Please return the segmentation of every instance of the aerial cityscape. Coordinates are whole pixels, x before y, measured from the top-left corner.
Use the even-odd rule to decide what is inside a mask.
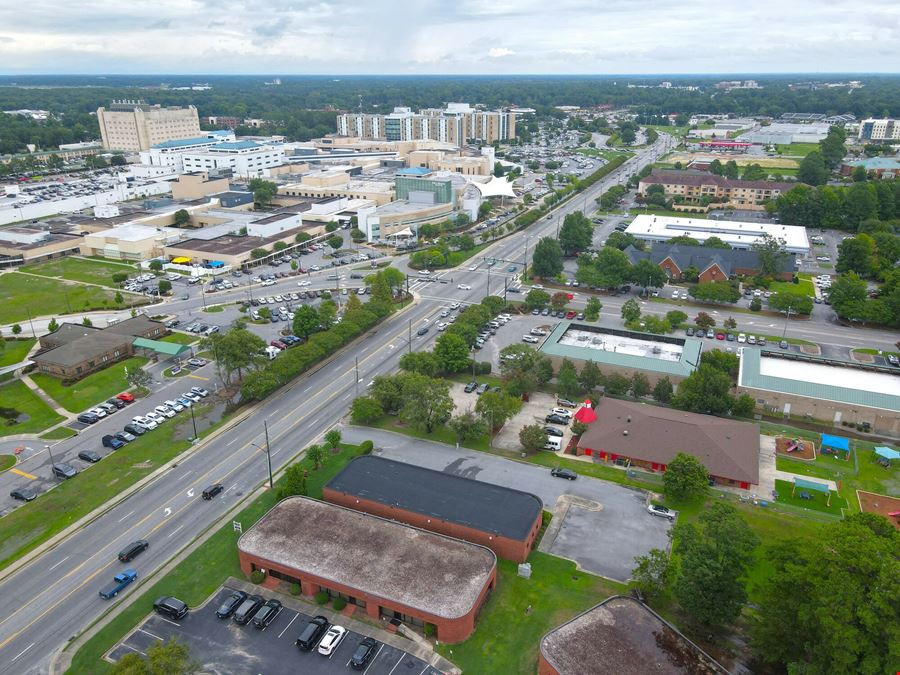
[[[0,29],[0,594],[0,675],[189,675],[193,674],[542,675],[878,675],[900,671],[900,53],[900,8],[882,0],[778,3],[535,3],[364,3],[64,3],[36,0]]]

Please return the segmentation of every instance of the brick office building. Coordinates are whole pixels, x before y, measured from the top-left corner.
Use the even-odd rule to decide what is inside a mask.
[[[707,247],[654,242],[648,250],[640,250],[632,246],[627,247],[624,251],[633,265],[643,259],[650,260],[664,271],[669,279],[682,280],[689,269],[696,271],[699,282],[726,281],[734,277],[747,276],[755,276],[761,272],[761,264],[759,254],[754,250],[707,248]],[[783,255],[777,261],[778,269],[774,276],[780,280],[791,281],[796,270],[795,256]]]
[[[427,623],[434,625],[436,639],[451,643],[462,642],[474,632],[477,615],[496,584],[496,555],[487,548],[307,497],[290,497],[278,503],[238,540],[238,548],[241,570],[248,575],[257,570],[264,570],[267,575],[263,585],[274,589],[280,583],[299,584],[304,595],[311,596],[323,590],[331,597],[341,597],[376,620],[397,621],[419,627]]]
[[[532,494],[380,457],[368,455],[353,459],[323,490],[323,497],[326,501],[488,547],[499,557],[519,562],[527,560],[541,527],[543,504],[540,498]]]

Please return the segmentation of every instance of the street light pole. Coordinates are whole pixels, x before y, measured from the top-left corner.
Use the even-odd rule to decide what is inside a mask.
[[[357,399],[359,396],[359,383],[360,379],[359,374],[359,364],[358,357],[355,357],[355,395]]]
[[[191,412],[191,415],[194,435],[192,440],[196,442],[198,435],[194,413],[193,401],[189,408]]]
[[[411,353],[412,340],[411,333],[411,328],[412,320],[410,319],[408,323],[408,352]]]
[[[55,462],[55,461],[52,454],[51,447],[49,444],[45,444],[45,448],[51,460],[51,469]],[[54,472],[54,476],[56,475]]]
[[[787,312],[784,329],[782,337],[782,340],[784,340],[786,335],[786,332],[788,325],[789,318],[792,310],[792,306],[789,305]]]
[[[269,485],[270,489],[274,489],[272,469],[271,456],[268,432],[267,427],[267,422],[268,421],[264,420],[264,427],[266,446],[267,460],[269,479]]]

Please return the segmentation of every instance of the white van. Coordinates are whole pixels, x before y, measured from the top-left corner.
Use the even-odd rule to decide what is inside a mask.
[[[557,451],[561,451],[561,437],[548,437],[547,441],[544,446],[544,450]]]

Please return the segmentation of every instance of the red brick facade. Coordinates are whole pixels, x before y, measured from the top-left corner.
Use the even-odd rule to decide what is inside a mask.
[[[371,500],[361,499],[326,486],[323,490],[323,499],[328,502],[388,519],[404,523],[419,528],[484,546],[492,550],[498,557],[518,562],[526,562],[542,525],[542,518],[539,512],[527,538],[523,541],[501,536],[455,523],[428,516]]]
[[[728,276],[720,266],[716,264],[712,264],[704,270],[702,270],[698,276],[698,281],[702,283],[707,282],[724,281],[728,280]]]
[[[248,577],[257,569],[266,571],[266,577],[262,585],[269,588],[277,588],[280,582],[299,583],[303,594],[311,597],[323,589],[336,597],[339,593],[350,604],[355,604],[365,611],[370,618],[387,622],[394,618],[415,626],[427,622],[435,626],[437,639],[446,643],[458,643],[467,639],[474,630],[477,617],[489,595],[496,585],[496,567],[492,571],[490,577],[471,610],[463,616],[455,618],[447,618],[439,616],[352,588],[306,572],[281,565],[247,554],[239,549],[240,567]]]

